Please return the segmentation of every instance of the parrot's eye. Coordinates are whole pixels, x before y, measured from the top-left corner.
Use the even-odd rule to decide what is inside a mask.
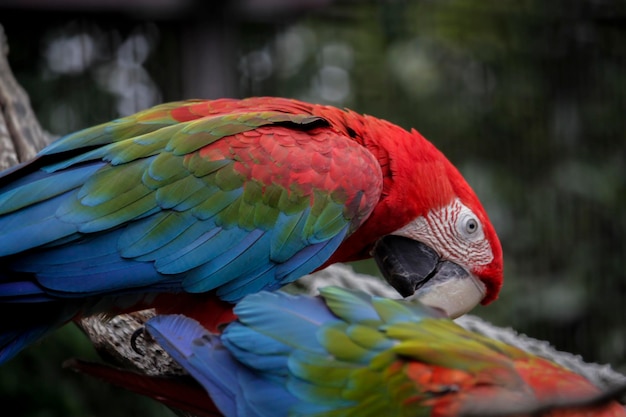
[[[466,233],[471,234],[472,234],[478,230],[478,224],[476,220],[471,218],[466,221],[465,226]]]
[[[468,209],[459,216],[459,220],[457,224],[457,227],[462,236],[464,236],[473,240],[477,238],[480,233],[478,233],[481,229],[479,221],[472,212]]]

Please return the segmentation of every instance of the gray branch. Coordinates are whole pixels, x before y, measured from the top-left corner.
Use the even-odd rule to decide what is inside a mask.
[[[9,51],[9,46],[2,26],[0,24],[0,170],[3,170],[15,164],[29,160],[42,148],[49,142],[49,135],[45,134],[38,121],[31,107],[28,95],[16,80],[11,70],[8,59]]]

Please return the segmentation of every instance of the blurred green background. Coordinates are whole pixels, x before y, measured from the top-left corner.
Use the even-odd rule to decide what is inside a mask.
[[[351,0],[250,0],[215,2],[185,0],[68,1],[60,0],[3,0],[0,4],[0,20],[10,41],[10,62],[45,129],[57,136],[165,101],[226,96],[277,95],[347,107],[417,129],[438,146],[463,173],[482,200],[500,236],[505,254],[505,285],[500,299],[491,305],[473,311],[494,323],[549,341],[559,349],[581,354],[586,361],[606,363],[626,373],[626,272],[626,215],[622,214],[626,198],[626,1],[601,0],[414,0],[359,1]],[[0,395],[7,410],[13,406],[21,417],[125,416],[173,416],[171,412],[159,404],[62,369],[63,360],[73,356],[96,357],[84,336],[71,325],[0,369]],[[360,262],[357,270],[377,274],[372,262]]]

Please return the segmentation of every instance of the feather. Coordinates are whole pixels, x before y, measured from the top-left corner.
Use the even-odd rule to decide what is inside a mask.
[[[286,99],[264,97],[245,99],[196,100],[164,104],[62,137],[39,153],[36,160],[0,175],[0,271],[7,294],[6,299],[39,300],[52,297],[63,303],[84,303],[77,313],[94,313],[100,305],[107,314],[107,298],[123,294],[139,298],[155,292],[206,292],[232,303],[255,291],[274,290],[330,263],[368,257],[375,242],[434,208],[422,203],[442,203],[457,198],[478,214],[494,260],[482,269],[486,282],[492,282],[488,297],[493,297],[501,277],[501,253],[495,235],[479,203],[456,169],[425,139],[382,120],[341,109]],[[360,350],[379,345],[362,330],[354,330],[353,344]],[[390,307],[381,307],[380,317],[402,316]],[[449,184],[445,191],[428,189],[427,184]],[[28,293],[38,286],[45,294]],[[433,173],[424,167],[441,167]],[[133,308],[145,308],[143,301]]]
[[[212,399],[221,411],[226,415],[239,415],[237,408],[248,407],[244,404],[240,405],[237,400],[242,396],[240,370],[244,374],[243,379],[255,377],[240,366],[222,346],[218,339],[205,331],[197,322],[182,316],[167,315],[169,316],[158,316],[146,322],[146,328],[157,341],[162,346],[210,393]],[[194,344],[186,345],[186,340],[194,340]]]
[[[29,250],[55,241],[70,236],[78,231],[77,225],[61,221],[54,215],[54,210],[59,201],[63,201],[68,196],[60,195],[0,217],[0,256],[5,256]]]
[[[303,245],[304,236],[303,232],[306,222],[309,209],[294,214],[288,215],[281,211],[278,216],[274,230],[272,232],[272,240],[270,250],[270,259],[278,263],[287,261],[300,251]]]
[[[321,295],[324,299],[326,304],[331,311],[340,318],[350,323],[359,323],[364,322],[376,324],[381,322],[379,315],[372,305],[372,296],[360,291],[352,291],[338,287],[331,286],[318,289]]]
[[[221,334],[208,333],[198,322],[180,315],[156,316],[147,323],[147,330],[167,352],[205,388],[225,416],[320,416],[328,417],[398,415],[430,416],[535,414],[543,404],[577,404],[580,398],[592,399],[597,391],[589,382],[559,366],[462,328],[433,310],[420,306],[418,301],[382,299],[359,291],[332,287],[320,289],[320,296],[291,295],[281,292],[261,292],[247,296],[234,307],[239,320],[229,323]],[[559,409],[558,415],[576,417],[592,413],[599,416],[626,416],[620,404],[615,401],[593,409]]]
[[[169,211],[159,213],[147,218],[137,221],[125,228],[117,243],[117,247],[121,256],[127,258],[137,258],[155,251],[169,244],[196,223],[196,219],[188,213],[182,213]],[[153,257],[152,260],[157,259]]]
[[[10,213],[15,211],[47,200],[72,190],[78,187],[98,170],[102,167],[103,164],[91,164],[71,169],[66,171],[38,179],[34,179],[30,182],[20,185],[15,184],[10,190],[4,191],[0,190],[0,215]]]
[[[346,236],[348,227],[346,225],[339,233],[329,240],[319,243],[306,246],[300,251],[292,256],[289,260],[284,263],[278,265],[276,269],[276,278],[279,283],[285,284],[293,281],[303,275],[313,270],[318,266],[324,264],[337,249]]]
[[[104,364],[73,359],[65,362],[63,366],[97,378],[117,386],[127,389],[136,393],[157,399],[163,404],[192,414],[198,417],[219,417],[223,416],[204,389],[191,378],[175,377],[164,377],[150,376],[119,368],[112,367]]]
[[[14,302],[26,302],[28,303],[42,301],[50,301],[50,297],[48,297],[45,291],[38,285],[29,281],[18,281],[14,282],[0,282],[0,298]]]
[[[298,343],[308,350],[319,351],[319,346],[315,334],[315,329],[322,323],[337,321],[336,317],[325,309],[319,307],[323,306],[321,299],[296,297],[285,293],[271,293],[253,294],[246,297],[244,302],[238,304],[233,311],[247,328],[267,335],[284,344]],[[223,336],[224,341],[229,340],[229,330],[226,330]],[[277,318],[276,312],[280,312]]]
[[[205,292],[209,290],[246,276],[261,266],[257,263],[250,263],[247,259],[262,259],[267,251],[269,237],[264,231],[256,229],[242,235],[243,229],[231,230],[221,232],[222,237],[234,236],[228,240],[230,244],[225,241],[222,248],[218,245],[212,244],[213,254],[218,255],[189,273],[183,282],[183,286],[187,292]]]
[[[214,226],[207,232],[178,252],[172,252],[157,261],[155,265],[158,271],[167,274],[181,273],[192,270],[218,257],[223,253],[227,253],[249,235],[247,231],[236,227],[229,229],[218,228]]]

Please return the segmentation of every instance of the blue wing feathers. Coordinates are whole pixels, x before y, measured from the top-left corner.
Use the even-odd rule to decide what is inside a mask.
[[[161,123],[125,118],[65,136],[39,153],[32,162],[0,174],[0,302],[25,303],[64,299],[74,304],[81,297],[117,295],[130,292],[175,291],[203,292],[215,289],[222,299],[235,302],[250,293],[266,289],[276,289],[316,269],[328,259],[348,234],[349,220],[344,218],[342,204],[313,216],[308,199],[275,184],[261,182],[237,170],[237,164],[248,157],[250,141],[232,139],[229,153],[210,161],[211,153],[197,150],[232,133],[252,130],[268,121],[265,116],[238,115],[232,119],[209,118],[195,122],[179,122],[164,115]],[[318,208],[333,190],[322,190],[309,201]],[[246,184],[251,184],[247,196],[243,195]]]
[[[186,229],[181,230],[181,233],[159,248],[151,252],[136,258],[138,260],[148,260],[155,261],[155,268],[159,271],[163,272],[161,269],[170,263],[179,259],[189,252],[197,251],[202,244],[221,231],[222,229],[216,226],[211,222],[196,222]],[[123,245],[119,248],[123,251]]]
[[[262,417],[285,416],[296,400],[284,387],[282,383],[271,383],[271,377],[252,371],[236,361],[217,336],[209,334],[196,322],[182,316],[158,316],[147,322],[146,326],[150,333],[164,349],[206,389],[220,410],[226,415],[253,417],[254,416]],[[275,400],[272,404],[268,405],[267,397]]]
[[[315,352],[321,352],[321,346],[317,340],[316,333],[316,328],[323,324],[337,321],[336,317],[323,306],[323,301],[318,298],[295,296],[280,292],[263,292],[249,295],[236,306],[234,311],[249,332],[253,332],[265,334],[279,342],[289,346],[297,346]],[[223,337],[225,341],[229,339],[228,332],[240,326],[234,325],[226,329]]]
[[[62,246],[42,252],[34,252],[27,254],[13,262],[13,268],[22,271],[34,273],[42,286],[59,296],[95,295],[100,293],[122,291],[128,288],[147,286],[157,283],[167,278],[155,271],[152,263],[142,262],[121,258],[117,251],[117,237],[123,232],[118,230],[111,234],[86,239],[71,246]]]
[[[339,233],[330,239],[324,242],[303,247],[298,253],[291,257],[288,261],[277,266],[276,273],[277,280],[283,284],[291,282],[302,276],[311,272],[324,263],[335,252],[346,236],[348,231],[348,226],[345,226]]]
[[[47,200],[58,195],[63,194],[82,185],[88,178],[104,165],[100,163],[82,166],[59,173],[51,175],[44,175],[40,173],[23,180],[12,184],[5,189],[0,189],[0,214],[6,214],[33,204]]]
[[[239,415],[254,417],[286,417],[290,415],[294,405],[297,403],[297,399],[285,388],[284,384],[274,383],[267,383],[268,378],[249,371],[245,368],[239,372],[239,378],[241,389],[241,397],[245,398],[240,403],[240,409],[245,411]],[[267,401],[268,397],[274,401]]]
[[[55,209],[65,196],[61,195],[0,217],[0,256],[5,256],[28,250],[57,240],[71,235],[77,232],[77,226],[73,224],[61,221],[54,216]]]
[[[338,287],[324,287],[319,290],[321,295],[324,297],[326,304],[331,311],[339,317],[348,322],[353,323],[357,323],[369,321],[381,321],[379,314],[372,304],[372,296],[361,292],[351,291],[347,291]]]
[[[199,323],[182,315],[159,315],[149,320],[146,324],[146,328],[157,341],[162,346],[178,361],[186,360],[192,353],[192,343],[184,344],[183,343],[177,344],[176,340],[194,341],[203,337],[209,337],[210,335]]]
[[[221,251],[212,251],[214,258],[206,261],[200,266],[189,273],[183,284],[186,290],[192,292],[204,292],[239,278],[243,278],[253,271],[265,265],[245,260],[262,260],[267,252],[267,244],[270,234],[258,229],[247,232],[239,227],[221,231],[220,236],[225,242],[221,245],[215,243],[215,247],[223,247]],[[267,264],[271,264],[268,259]],[[231,246],[233,242],[237,243]]]
[[[121,256],[128,258],[137,258],[148,254],[168,245],[195,224],[196,219],[188,213],[182,213],[170,211],[164,211],[147,218],[137,221],[125,228],[118,241],[117,247]],[[154,261],[156,256],[149,259]]]
[[[44,272],[37,275],[38,282],[52,293],[58,296],[86,296],[107,293],[124,292],[137,287],[147,288],[163,280],[172,278],[155,273],[153,266],[148,263],[140,263],[121,259],[114,263],[97,267],[85,267],[82,271],[78,270],[68,273],[50,273]]]
[[[168,315],[166,316],[157,316],[146,323],[146,328],[159,344],[182,366],[199,381],[211,395],[217,406],[228,415],[235,415],[236,403],[236,393],[231,390],[237,386],[236,373],[238,365],[221,345],[218,338],[209,334],[200,324],[191,319],[178,315]],[[200,358],[191,359],[197,350]],[[197,344],[202,348],[193,348]]]
[[[223,251],[227,250],[239,240],[245,237],[244,231],[238,228],[227,230],[213,226],[208,231],[190,242],[178,251],[173,251],[156,261],[155,266],[157,270],[163,273],[178,273],[188,271],[201,265],[217,256]]]
[[[30,281],[20,281],[16,282],[4,282],[0,283],[0,299],[14,302],[33,302],[50,301],[50,298],[40,286]]]
[[[259,329],[251,329],[247,327],[234,325],[228,328],[222,335],[222,343],[232,352],[236,352],[235,354],[240,361],[248,363],[254,367],[268,371],[280,369],[280,366],[266,366],[266,363],[257,360],[256,355],[273,355],[279,364],[286,365],[286,361],[289,354],[293,351],[294,347],[277,340],[272,333],[267,333]],[[247,360],[243,357],[250,358]]]
[[[37,272],[59,270],[66,268],[69,270],[74,269],[73,265],[80,264],[90,264],[95,266],[99,259],[118,255],[116,248],[116,242],[122,231],[117,230],[109,234],[92,236],[83,236],[79,241],[75,242],[70,246],[62,246],[51,248],[45,251],[35,251],[27,253],[13,261],[12,265],[22,271],[33,272]],[[78,269],[83,268],[80,265]]]
[[[307,219],[310,214],[310,208],[306,208],[303,212],[294,214],[286,214],[281,212],[278,217],[276,224],[276,231],[274,232],[270,251],[270,258],[278,263],[284,262],[288,260],[302,249],[305,237],[303,232]]]
[[[39,224],[25,224],[19,229],[15,229],[2,234],[0,238],[0,256],[5,256],[28,250],[57,240],[72,235],[77,229],[75,225],[59,222],[55,219],[47,218],[39,218]]]
[[[315,269],[318,266],[324,263],[332,254],[343,240],[344,234],[340,234],[329,241],[312,245],[304,248],[282,264],[277,264],[271,261],[256,270],[252,273],[248,272],[244,275],[239,275],[237,279],[232,279],[221,286],[216,294],[226,301],[234,302],[239,300],[246,295],[250,294],[263,290],[275,290],[290,282],[292,282]],[[241,257],[247,257],[247,253],[243,253]]]
[[[332,409],[354,406],[354,401],[343,395],[347,388],[341,374],[357,370],[357,364],[338,362],[332,358],[318,340],[319,330],[327,325],[342,322],[326,306],[324,299],[318,297],[296,296],[278,292],[262,292],[247,296],[236,306],[235,311],[239,319],[228,326],[220,336],[210,334],[195,321],[179,316],[158,316],[148,322],[147,328],[159,343],[207,390],[222,412],[235,416],[253,416],[322,415]],[[344,290],[329,291],[337,303],[344,296],[353,303],[367,304],[367,298]],[[337,373],[339,377],[326,380],[308,380],[312,369],[316,374]]]
[[[232,280],[218,288],[217,295],[222,299],[231,302],[236,302],[246,295],[257,292],[261,290],[274,290],[282,286],[276,279],[275,272],[275,265],[272,261],[243,276],[239,276],[238,279]]]
[[[9,360],[22,350],[26,346],[30,345],[43,337],[50,330],[48,326],[37,326],[39,327],[32,328],[26,332],[4,332],[0,333],[0,363],[3,363]]]

